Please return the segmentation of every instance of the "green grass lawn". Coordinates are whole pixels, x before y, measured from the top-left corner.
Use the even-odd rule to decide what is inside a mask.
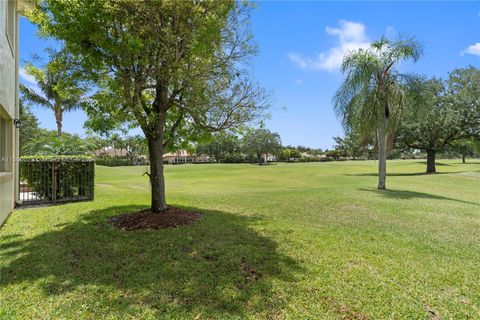
[[[112,228],[107,222],[108,217],[141,209],[149,205],[149,187],[144,167],[96,167],[96,201],[40,208],[15,210],[0,231],[0,318],[11,319],[318,319],[480,319],[480,162],[440,161],[437,168],[443,174],[423,175],[425,163],[418,161],[388,161],[388,191],[376,191],[376,167],[373,161],[351,162],[257,165],[197,165],[167,166],[166,171],[168,204],[201,211],[204,217],[193,225],[175,229],[126,232]]]

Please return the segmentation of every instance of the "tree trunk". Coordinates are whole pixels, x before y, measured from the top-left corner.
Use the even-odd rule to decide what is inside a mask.
[[[151,211],[158,213],[164,211],[167,207],[166,203],[165,188],[165,184],[163,168],[164,168],[163,161],[163,140],[161,136],[153,139],[148,139],[148,145],[150,161],[150,169],[151,197]]]
[[[264,154],[264,164],[267,164],[267,154]]]
[[[427,168],[426,172],[427,174],[436,173],[436,167],[435,163],[436,151],[431,149],[428,149],[427,152]]]
[[[59,138],[62,134],[62,127],[63,115],[61,110],[57,110],[56,109],[55,114],[57,129],[57,135]]]
[[[379,120],[377,131],[378,158],[378,189],[382,190],[386,189],[386,169],[387,147],[386,121],[386,120],[382,114]]]
[[[465,164],[466,162],[466,155],[464,154],[462,154],[462,163]]]

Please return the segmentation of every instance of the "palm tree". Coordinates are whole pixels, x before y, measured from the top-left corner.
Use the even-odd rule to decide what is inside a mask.
[[[413,80],[413,76],[399,73],[395,67],[399,62],[412,59],[415,63],[423,52],[420,44],[412,38],[407,39],[401,38],[393,42],[383,37],[381,39],[371,44],[369,48],[356,50],[348,53],[344,58],[341,69],[345,77],[344,81],[334,96],[333,101],[335,110],[345,128],[356,130],[364,137],[376,134],[379,164],[378,189],[385,190],[386,170],[387,142],[388,135],[398,122],[404,102],[404,84]]]
[[[44,68],[38,68],[29,63],[24,69],[27,74],[32,76],[40,90],[35,89],[21,84],[20,89],[23,99],[49,109],[53,111],[55,116],[58,136],[62,136],[62,129],[63,113],[74,110],[79,108],[86,89],[81,85],[81,81],[78,73],[72,70],[64,54],[56,53],[51,51],[50,55],[52,59]]]

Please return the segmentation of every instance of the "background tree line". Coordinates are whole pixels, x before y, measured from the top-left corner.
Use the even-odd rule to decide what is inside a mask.
[[[447,79],[431,78],[409,74],[409,81],[400,86],[401,93],[395,122],[391,124],[387,135],[385,147],[386,158],[427,158],[426,173],[436,173],[436,157],[461,157],[464,163],[467,156],[479,157],[480,133],[480,70],[471,66],[464,68],[458,68],[450,72]],[[333,156],[355,159],[362,158],[378,159],[378,135],[371,129],[365,129],[359,115],[365,114],[361,103],[357,110],[347,110],[353,106],[348,106],[345,116],[352,117],[347,124],[345,137],[334,137],[336,144]],[[353,102],[348,99],[347,104]]]
[[[377,148],[374,138],[365,139],[357,132],[351,130],[346,132],[343,137],[337,136],[332,137],[335,143],[331,149],[324,150],[305,146],[283,146],[279,135],[264,128],[251,128],[243,132],[224,131],[211,134],[202,141],[183,146],[191,153],[198,155],[207,155],[213,157],[217,163],[240,163],[265,162],[265,155],[269,154],[274,157],[276,161],[289,162],[303,162],[353,160],[368,160],[377,159]],[[130,136],[118,133],[114,133],[107,136],[91,134],[83,138],[77,135],[64,132],[59,137],[57,131],[40,128],[37,119],[30,110],[29,105],[22,100],[20,104],[20,116],[22,120],[20,146],[22,155],[58,155],[97,154],[97,164],[114,166],[119,165],[135,165],[134,158],[148,158],[148,151],[146,139],[139,135]],[[425,148],[413,148],[411,144],[412,138],[416,141],[426,141],[432,137],[440,137],[446,132],[452,132],[456,127],[449,125],[445,125],[445,121],[455,121],[455,117],[439,117],[435,114],[430,114],[431,120],[426,122],[421,118],[417,118],[420,106],[416,105],[411,105],[404,116],[409,120],[404,125],[398,128],[393,140],[389,141],[387,159],[427,159],[427,152]],[[446,144],[435,151],[436,158],[461,158],[464,163],[467,157],[480,157],[480,139],[474,137],[455,139],[451,134]],[[439,80],[437,78],[434,82],[425,80],[424,85],[438,85]],[[428,125],[437,134],[434,136],[422,127]],[[110,153],[103,152],[108,149],[112,149]]]

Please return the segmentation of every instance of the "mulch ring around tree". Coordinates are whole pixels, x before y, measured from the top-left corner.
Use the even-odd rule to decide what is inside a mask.
[[[113,227],[124,230],[129,231],[149,229],[155,229],[174,228],[189,225],[200,219],[202,215],[200,213],[173,207],[168,207],[166,210],[160,213],[153,213],[150,209],[146,209],[132,213],[124,214],[110,218],[109,222]]]

